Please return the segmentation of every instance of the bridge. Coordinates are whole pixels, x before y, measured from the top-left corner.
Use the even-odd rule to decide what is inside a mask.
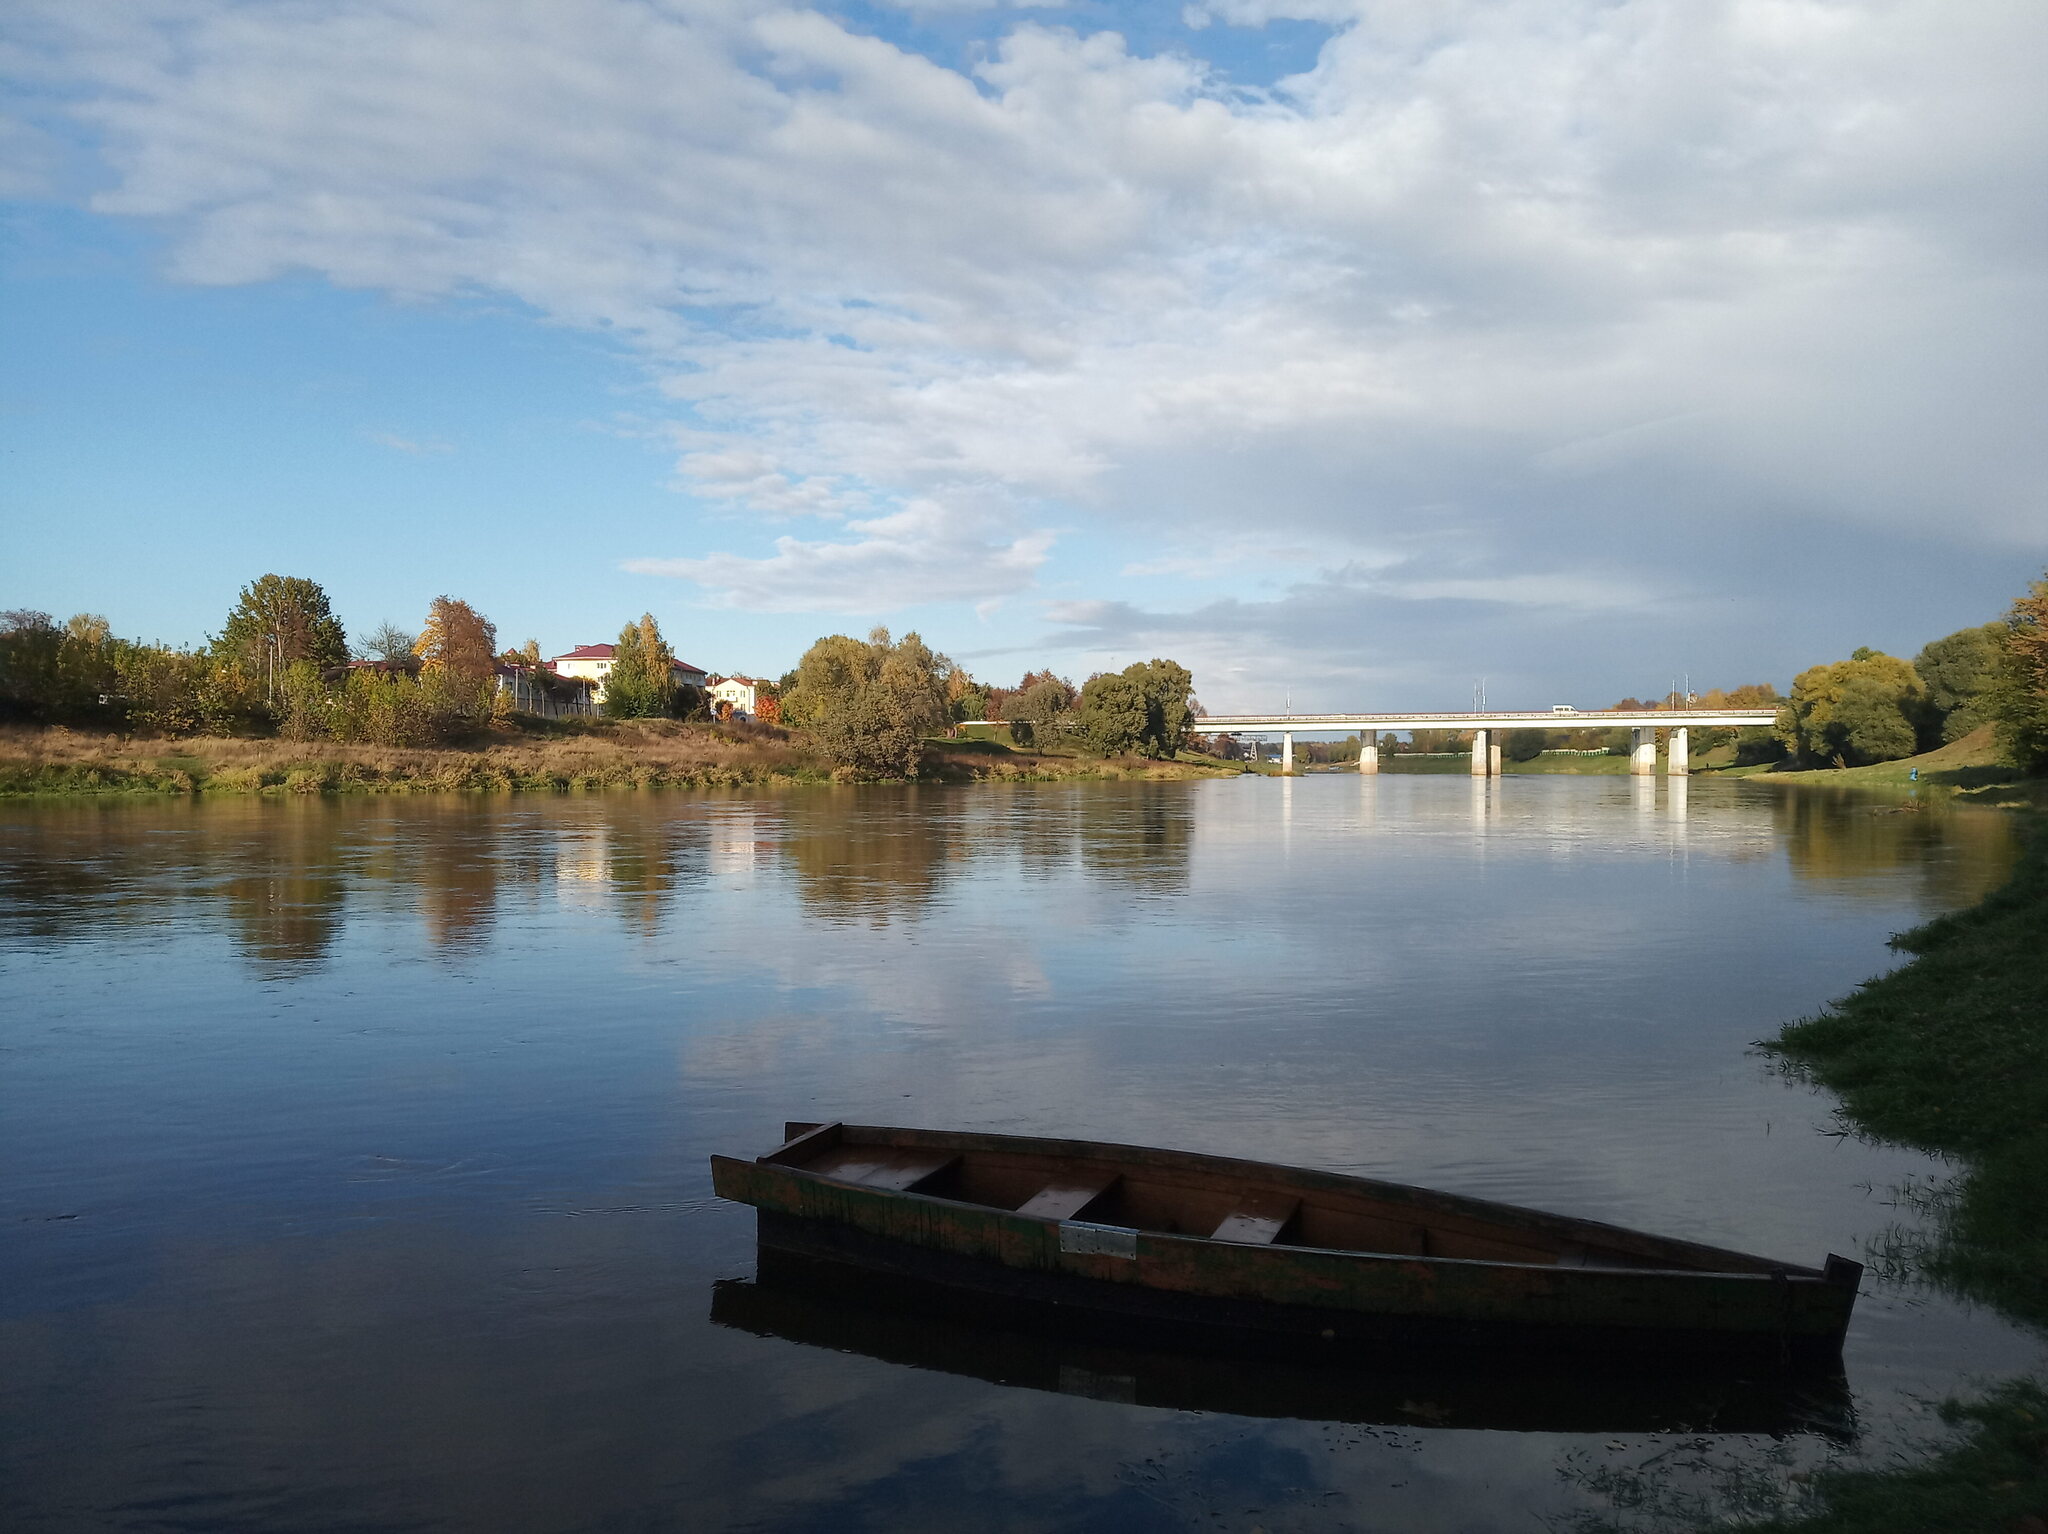
[[[1689,775],[1689,728],[1694,727],[1769,727],[1776,721],[1775,709],[1664,710],[1564,710],[1386,714],[1326,714],[1208,715],[1193,726],[1198,734],[1279,734],[1282,742],[1282,772],[1292,772],[1294,734],[1364,733],[1359,772],[1378,773],[1378,738],[1381,733],[1421,730],[1473,731],[1471,774],[1475,776],[1499,775],[1503,769],[1499,732],[1511,729],[1572,730],[1626,728],[1631,730],[1630,773],[1647,777],[1656,773],[1656,731],[1668,730],[1667,773],[1675,777]]]

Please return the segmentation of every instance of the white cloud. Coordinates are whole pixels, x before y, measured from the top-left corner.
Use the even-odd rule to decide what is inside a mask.
[[[679,473],[698,495],[762,518],[851,518],[845,539],[779,539],[771,553],[636,561],[762,608],[994,597],[1027,589],[1050,549],[1045,503],[1161,554],[1133,567],[1168,576],[1239,538],[1408,569],[1409,596],[1598,615],[1740,572],[1798,604],[1815,595],[1755,549],[1799,527],[1867,540],[1940,534],[1984,549],[2040,551],[2048,522],[2043,345],[2048,11],[2030,3],[1604,0],[1210,0],[1200,17],[1241,27],[1284,15],[1337,27],[1314,68],[1265,93],[1238,91],[1191,58],[1134,56],[1118,38],[1008,22],[970,77],[805,8],[727,0],[378,0],[274,8],[51,4],[31,10],[16,71],[68,92],[112,174],[95,207],[161,223],[183,280],[234,284],[310,270],[341,284],[412,294],[508,293],[554,322],[603,329],[633,347],[687,422]]]
[[[1006,538],[997,520],[973,515],[925,498],[915,498],[894,514],[847,522],[851,539],[807,541],[781,536],[771,557],[751,558],[721,553],[699,558],[638,558],[625,563],[627,571],[686,578],[711,590],[718,605],[767,612],[883,613],[931,601],[968,601],[983,604],[1028,587],[1051,547],[1051,536],[1041,531]]]

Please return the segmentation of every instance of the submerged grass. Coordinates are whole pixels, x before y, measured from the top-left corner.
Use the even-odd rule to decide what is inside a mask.
[[[1792,1024],[1766,1046],[1798,1072],[1839,1094],[1843,1119],[1859,1132],[1960,1159],[1965,1169],[1937,1211],[1937,1232],[1912,1255],[1918,1272],[2038,1328],[2048,1322],[2048,1009],[2048,828],[2036,823],[2013,880],[1976,907],[1940,918],[1893,940],[1914,959],[1863,986],[1821,1015]],[[1891,1534],[1935,1530],[2038,1534],[2048,1530],[2048,1389],[2038,1380],[2019,1378],[1971,1404],[1949,1403],[1943,1417],[1966,1430],[1961,1443],[1921,1465],[1895,1470],[1837,1470],[1817,1476],[1812,1489],[1820,1510],[1799,1519],[1743,1526],[1818,1534]]]

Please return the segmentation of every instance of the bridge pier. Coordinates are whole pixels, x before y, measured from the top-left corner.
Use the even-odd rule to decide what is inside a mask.
[[[1631,731],[1631,754],[1630,771],[1632,775],[1645,777],[1654,776],[1656,771],[1656,745],[1654,728],[1634,727]]]
[[[1281,768],[1283,774],[1289,775],[1293,774],[1293,733],[1282,732],[1282,743]]]
[[[1490,731],[1482,728],[1474,731],[1471,752],[1470,774],[1475,777],[1491,776],[1492,756],[1490,745]]]
[[[1668,741],[1666,772],[1668,777],[1681,778],[1689,775],[1689,731],[1685,726],[1672,728]]]
[[[1359,765],[1359,773],[1370,775],[1379,773],[1378,745],[1367,739],[1361,746]]]

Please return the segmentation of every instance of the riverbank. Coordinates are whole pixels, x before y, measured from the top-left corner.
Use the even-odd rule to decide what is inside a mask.
[[[466,746],[428,749],[216,737],[153,738],[95,734],[54,727],[0,729],[0,797],[51,797],[448,792],[525,793],[617,788],[726,787],[855,781],[855,775],[812,750],[802,737],[767,728],[638,720],[534,722],[500,726]],[[923,777],[941,782],[1145,779],[1235,775],[1238,767],[1205,759],[1169,762],[1026,752],[993,742],[935,741],[928,748]]]
[[[1725,775],[1746,777],[1771,785],[1838,787],[1890,792],[1902,799],[1938,798],[1993,808],[2048,809],[2048,779],[2029,777],[2002,761],[1992,727],[1987,725],[1935,750],[1899,760],[1860,767],[1800,770],[1766,767],[1729,769]]]
[[[1920,1247],[1880,1254],[1910,1272],[2000,1309],[2031,1326],[2048,1329],[2048,1223],[2042,1220],[2043,1188],[2048,1188],[2048,827],[2037,823],[2014,879],[1976,907],[1944,916],[1893,940],[1912,961],[1868,983],[1820,1015],[1788,1026],[1766,1046],[1797,1072],[1839,1095],[1843,1122],[1855,1131],[1956,1159],[1965,1168],[1942,1199],[1936,1236]],[[2004,1534],[2048,1528],[2048,1384],[2020,1378],[1967,1405],[1951,1403],[1943,1415],[1967,1430],[1959,1445],[1909,1470],[1830,1472],[1813,1483],[1822,1511],[1804,1519],[1759,1526],[1808,1534],[1913,1534],[1934,1529]]]

